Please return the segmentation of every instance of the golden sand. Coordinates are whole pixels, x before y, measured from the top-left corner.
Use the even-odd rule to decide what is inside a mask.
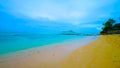
[[[72,53],[70,57],[66,60],[65,61],[62,68],[120,68],[120,35],[105,35],[107,36],[103,35],[105,36],[101,36],[96,40],[82,47],[81,47]]]
[[[120,35],[110,35],[104,36],[106,35],[102,36],[101,36],[96,40],[88,44],[81,47],[77,47],[82,43],[75,44],[80,41],[78,41],[64,44],[60,44],[57,46],[53,46],[55,47],[41,49],[37,48],[29,50],[19,52],[15,53],[15,55],[5,57],[4,59],[0,59],[0,68],[120,68]],[[74,49],[77,48],[79,49]]]

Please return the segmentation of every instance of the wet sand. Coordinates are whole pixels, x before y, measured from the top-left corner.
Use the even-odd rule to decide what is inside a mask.
[[[7,54],[1,57],[0,60],[0,68],[63,68],[63,65],[66,59],[78,48],[84,45],[85,45],[90,42],[94,40],[93,37],[90,37],[80,40],[79,39],[67,42],[60,43],[52,45],[51,45],[44,47],[39,47],[26,50],[13,53],[9,54]]]

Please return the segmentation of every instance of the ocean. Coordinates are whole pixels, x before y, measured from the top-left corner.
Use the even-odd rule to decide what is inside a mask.
[[[17,35],[13,35],[9,34],[11,35],[0,35],[0,55],[9,53],[18,51],[27,49],[32,48],[43,46],[48,46],[46,45],[53,44],[63,42],[72,40],[77,39],[81,39],[86,37],[87,36],[72,35],[46,35],[36,34],[32,35],[26,34]]]

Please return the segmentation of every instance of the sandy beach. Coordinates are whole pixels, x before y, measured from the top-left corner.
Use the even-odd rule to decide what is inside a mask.
[[[120,0],[0,0],[0,68],[120,68]]]
[[[78,48],[89,43],[94,40],[95,40],[95,37],[93,36],[90,37],[82,39],[78,39],[71,41],[60,43],[55,44],[43,47],[34,48],[22,51],[17,52],[4,55],[2,57],[0,60],[0,68],[62,68],[63,66],[63,64],[67,58],[71,55],[71,53],[77,49]]]
[[[96,40],[93,40],[93,37],[86,38],[80,41],[81,40],[75,40],[71,42],[67,42],[59,44],[54,44],[53,46],[40,48],[35,48],[18,52],[3,56],[5,57],[1,59],[0,60],[0,68],[120,68],[120,35],[105,35],[103,36],[98,36],[100,37]]]
[[[61,68],[120,68],[120,35],[103,35],[105,36],[101,36],[96,40],[84,46],[79,48],[72,53],[71,56],[67,57],[69,58],[67,59],[66,60],[63,67]]]

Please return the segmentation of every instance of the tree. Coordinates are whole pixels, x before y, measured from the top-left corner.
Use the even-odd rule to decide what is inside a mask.
[[[116,24],[113,26],[114,30],[120,30],[120,23]]]
[[[103,30],[99,33],[103,34],[107,34],[109,30],[110,30],[114,29],[112,28],[114,23],[115,23],[115,20],[111,18],[104,24],[103,23],[104,27],[102,28]]]
[[[115,20],[114,19],[110,19],[104,24],[103,30],[100,32],[100,34],[120,34],[120,23],[115,23]],[[120,19],[120,18],[119,18]],[[114,23],[115,23],[115,24]]]
[[[115,23],[115,20],[111,18],[111,19],[108,20],[104,25],[105,27],[112,28],[114,23]]]

